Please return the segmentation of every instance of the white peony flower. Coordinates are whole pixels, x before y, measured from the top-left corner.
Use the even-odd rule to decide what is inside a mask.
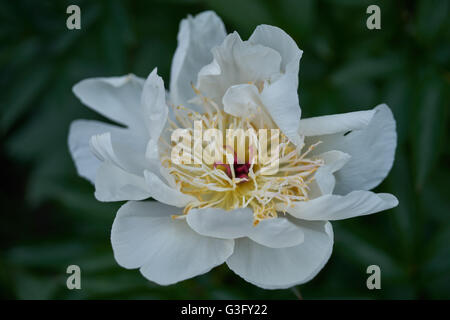
[[[333,231],[330,221],[370,214],[397,206],[398,200],[391,194],[369,192],[386,177],[393,164],[396,142],[396,127],[394,118],[388,106],[380,105],[372,110],[312,118],[302,119],[297,93],[299,65],[302,52],[288,35],[278,27],[259,25],[247,41],[243,41],[236,32],[227,35],[222,21],[212,12],[204,12],[181,21],[177,48],[172,63],[170,93],[166,93],[162,80],[154,69],[146,80],[130,75],[119,77],[86,79],[75,85],[73,91],[82,103],[123,126],[88,120],[77,120],[72,123],[69,136],[69,147],[79,174],[95,184],[95,197],[101,201],[128,201],[119,210],[112,227],[111,239],[115,258],[120,265],[128,269],[138,268],[146,278],[159,284],[168,285],[205,273],[224,262],[237,274],[252,284],[269,289],[286,288],[309,281],[320,271],[331,255],[333,244]],[[279,128],[281,132],[279,170],[271,175],[261,174],[264,165],[187,165],[174,163],[170,157],[171,133],[178,128],[192,130],[194,120],[203,120],[203,128]],[[152,197],[156,201],[141,201]]]

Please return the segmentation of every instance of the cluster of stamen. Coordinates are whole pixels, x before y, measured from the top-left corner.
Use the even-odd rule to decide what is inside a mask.
[[[232,171],[231,166],[233,166],[233,170],[237,178],[241,179],[241,182],[246,181],[248,181],[248,176],[251,165],[249,162],[244,163],[242,164],[238,163],[238,160],[236,152],[234,155],[234,159],[233,164],[229,165],[231,164],[220,162],[215,162],[213,165],[214,168],[222,167],[226,170],[225,171],[229,178],[232,178]]]
[[[203,163],[175,163],[171,158],[171,149],[175,143],[171,141],[161,140],[166,148],[160,148],[162,164],[173,177],[177,188],[181,192],[192,196],[196,199],[186,206],[183,213],[187,215],[192,208],[221,208],[227,210],[249,207],[253,209],[254,215],[254,226],[265,218],[276,217],[279,211],[297,201],[309,201],[310,184],[313,180],[315,171],[323,164],[323,160],[307,157],[316,145],[311,146],[303,153],[300,147],[293,145],[284,134],[280,133],[277,137],[279,145],[278,152],[278,168],[273,173],[267,174],[273,163],[260,161],[255,161],[258,148],[257,144],[251,144],[246,150],[245,160],[239,161],[235,148],[230,145],[223,144],[224,161],[216,161],[211,164]],[[225,134],[225,129],[255,129],[253,130],[276,128],[271,118],[262,110],[252,119],[236,117],[224,112],[214,101],[201,95],[197,90],[197,97],[196,102],[203,107],[204,112],[200,113],[181,106],[172,106],[176,121],[169,121],[170,125],[166,130],[186,129],[193,135],[194,121],[201,121],[202,127],[221,130]],[[202,157],[194,152],[192,158]]]

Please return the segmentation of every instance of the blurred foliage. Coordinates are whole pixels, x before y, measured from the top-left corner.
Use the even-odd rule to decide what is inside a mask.
[[[277,298],[296,299],[290,290],[265,291],[246,283],[224,265],[207,274],[169,287],[161,287],[147,281],[136,270],[130,271],[120,268],[114,260],[109,240],[111,225],[120,203],[99,203],[94,199],[92,185],[77,176],[68,151],[67,136],[70,122],[77,118],[100,119],[99,115],[82,106],[70,90],[77,81],[91,76],[113,76],[131,73],[144,77],[156,66],[168,85],[171,59],[175,49],[179,21],[187,15],[210,9],[214,10],[223,18],[229,32],[237,30],[245,40],[259,23],[278,25],[293,37],[304,52],[301,64],[299,93],[304,117],[368,109],[384,101],[390,105],[396,117],[399,140],[394,167],[387,180],[376,190],[395,194],[401,202],[397,208],[380,214],[335,223],[335,249],[329,262],[316,279],[300,287],[304,298],[406,299],[413,298],[450,298],[450,169],[449,124],[450,0],[399,1],[321,0],[244,1],[240,0],[100,1],[4,1],[0,3],[0,138],[1,184],[0,251],[0,298],[28,299],[140,298],[144,299],[197,298],[219,299],[226,298]],[[66,30],[66,7],[74,2],[82,8],[82,30]],[[380,265],[382,272],[382,290],[369,291],[366,287],[366,267],[371,264]],[[82,291],[66,289],[66,266],[78,264],[82,271]],[[366,9],[369,4],[379,4],[382,16],[382,30],[366,29]]]

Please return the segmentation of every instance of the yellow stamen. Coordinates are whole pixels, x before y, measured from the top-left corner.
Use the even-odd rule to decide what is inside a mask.
[[[293,201],[309,201],[309,184],[313,181],[316,170],[323,165],[323,160],[306,158],[317,144],[311,146],[303,153],[282,133],[280,133],[279,150],[279,168],[277,172],[269,175],[263,173],[270,167],[271,163],[253,162],[251,158],[257,154],[257,145],[252,145],[247,149],[246,158],[250,162],[246,178],[237,178],[233,165],[229,166],[230,175],[225,165],[189,164],[174,164],[170,157],[170,147],[173,143],[162,139],[162,142],[166,147],[161,155],[162,164],[174,178],[178,190],[186,194],[192,195],[196,200],[188,204],[184,209],[183,214],[186,215],[192,208],[207,208],[211,207],[232,210],[245,207],[253,208],[255,226],[263,219],[277,217],[277,208],[281,203],[286,207],[292,206]],[[232,116],[222,111],[214,101],[201,95],[199,91],[193,86],[194,91],[199,97],[205,112],[201,114],[182,106],[173,106],[176,122],[170,121],[170,131],[179,128],[188,129],[191,134],[194,127],[194,121],[201,121],[202,129],[219,129],[225,134],[226,129],[255,129],[253,130],[277,128],[269,115],[265,112],[258,113],[250,119]],[[233,159],[233,147],[225,146],[223,151],[225,155],[224,163],[228,163],[226,157]],[[194,150],[193,158],[201,158],[201,154],[195,154]]]

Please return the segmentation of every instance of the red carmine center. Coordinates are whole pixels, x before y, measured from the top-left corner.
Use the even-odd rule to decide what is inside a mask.
[[[242,164],[238,163],[238,162],[236,154],[235,153],[234,158],[233,169],[235,177],[235,178],[242,179],[246,181],[248,181],[248,176],[251,165],[250,163],[244,163]],[[233,179],[233,175],[231,170],[231,166],[228,164],[219,162],[215,162],[214,164],[214,168],[219,167],[221,167],[225,169],[225,171],[229,178]],[[241,181],[239,182],[243,182],[245,181]]]

